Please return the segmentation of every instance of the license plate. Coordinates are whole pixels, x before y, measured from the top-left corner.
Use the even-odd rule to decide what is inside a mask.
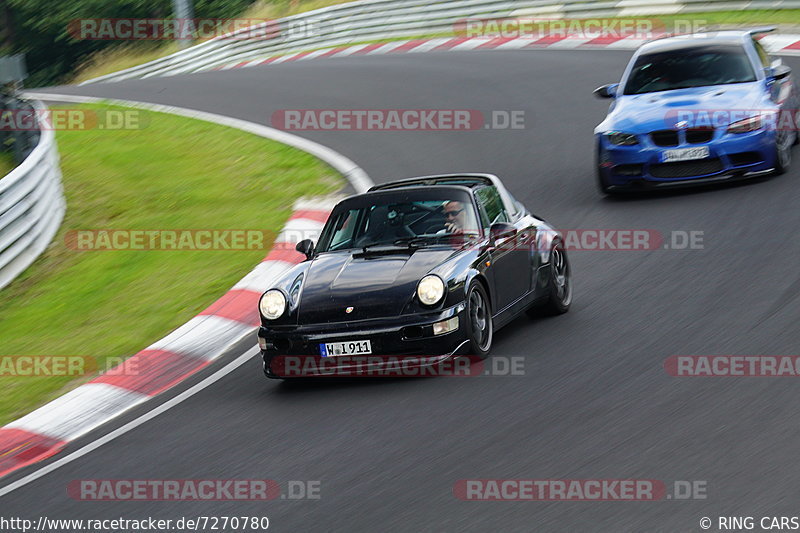
[[[692,160],[703,159],[709,157],[709,149],[706,145],[702,147],[669,150],[665,150],[661,155],[661,162],[672,162]]]
[[[355,341],[351,341],[328,343],[320,343],[320,354],[324,357],[329,357],[370,354],[372,353],[370,340],[359,340]]]

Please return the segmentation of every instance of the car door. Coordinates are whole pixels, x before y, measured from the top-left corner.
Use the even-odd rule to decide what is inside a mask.
[[[489,252],[491,265],[489,269],[494,286],[494,313],[503,310],[528,292],[531,285],[529,240],[530,236],[528,230],[524,228],[516,228],[524,230],[511,237],[498,240]],[[498,222],[512,223],[509,215],[496,188],[492,186],[486,186],[475,191],[475,196],[481,212],[481,218],[487,234],[491,225]]]

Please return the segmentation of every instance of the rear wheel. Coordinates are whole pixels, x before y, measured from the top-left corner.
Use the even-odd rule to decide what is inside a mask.
[[[473,281],[470,286],[466,300],[466,312],[468,333],[470,345],[469,348],[469,353],[483,359],[488,357],[492,342],[493,334],[493,326],[490,301],[486,292],[482,284],[477,281]]]
[[[550,257],[550,277],[548,285],[548,296],[546,301],[540,306],[535,307],[529,310],[529,314],[536,316],[541,315],[556,315],[566,313],[571,305],[572,295],[571,268],[562,242],[558,241],[552,246]]]

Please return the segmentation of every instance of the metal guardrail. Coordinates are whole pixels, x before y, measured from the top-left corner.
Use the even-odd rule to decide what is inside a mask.
[[[57,232],[65,213],[66,205],[62,187],[58,152],[53,130],[46,128],[41,131],[38,144],[21,164],[4,177],[0,177],[0,288],[5,287],[31,264],[47,247]],[[41,102],[33,102],[35,108],[39,114],[47,110]]]
[[[283,31],[277,39],[236,39],[236,35],[245,35],[254,29],[245,29],[203,43],[148,63],[92,79],[84,83],[119,81],[127,79],[181,74],[209,70],[215,67],[281,53],[332,47],[358,42],[409,37],[424,34],[451,32],[459,20],[472,17],[514,17],[518,16],[563,17],[587,16],[591,17],[632,16],[687,13],[720,10],[771,9],[800,8],[800,0],[760,0],[742,1],[720,0],[563,0],[557,3],[553,0],[445,0],[441,1],[419,0],[363,0],[355,2],[336,5],[280,19],[275,21]]]

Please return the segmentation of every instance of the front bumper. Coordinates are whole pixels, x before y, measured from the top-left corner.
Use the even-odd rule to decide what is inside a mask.
[[[461,303],[451,308],[423,314],[357,321],[293,326],[261,327],[258,333],[264,364],[264,372],[269,378],[306,377],[328,375],[332,372],[346,376],[350,370],[356,376],[358,371],[370,372],[398,362],[398,357],[402,358],[404,368],[420,368],[438,364],[460,354],[466,346],[468,337],[466,319],[465,304]],[[370,340],[372,354],[363,356],[324,357],[321,353],[320,344],[326,343]],[[459,325],[456,330],[440,335],[433,335],[433,323],[458,317]]]
[[[717,130],[709,142],[691,144],[683,142],[676,146],[658,146],[651,141],[649,135],[639,135],[640,144],[629,146],[612,145],[604,135],[598,135],[598,170],[600,177],[610,189],[665,188],[674,186],[697,185],[754,177],[771,173],[775,167],[775,131],[763,130],[740,134],[731,134]],[[668,163],[661,163],[662,153],[667,150],[704,147],[709,148],[709,158]]]

